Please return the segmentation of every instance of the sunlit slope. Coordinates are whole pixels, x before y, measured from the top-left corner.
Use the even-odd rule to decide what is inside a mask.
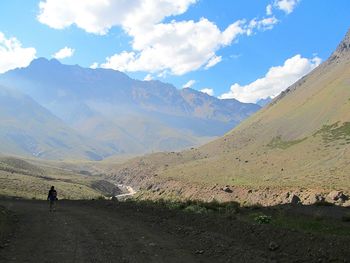
[[[196,150],[181,153],[182,158],[165,168],[160,168],[159,176],[177,180],[201,183],[217,183],[237,185],[264,186],[285,186],[335,188],[350,188],[350,42],[348,33],[331,57],[319,67],[290,87],[269,105],[242,123],[236,128],[223,137]]]
[[[62,168],[56,167],[56,163],[48,161],[40,161],[32,159],[26,159],[14,157],[0,156],[0,196],[13,196],[27,198],[46,199],[48,190],[53,184],[56,188],[59,195],[59,199],[88,199],[100,197],[102,195],[108,196],[121,193],[121,191],[113,184],[105,180],[100,176],[95,176],[84,171],[73,171],[66,168]]]
[[[103,147],[79,135],[76,131],[69,127],[46,109],[35,102],[34,100],[18,91],[0,86],[0,153],[5,154],[39,157],[45,159],[59,159],[63,158],[76,159],[90,159],[94,160],[101,159],[108,153]]]

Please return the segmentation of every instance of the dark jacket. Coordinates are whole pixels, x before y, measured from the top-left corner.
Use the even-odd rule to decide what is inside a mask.
[[[49,190],[48,197],[47,199],[51,201],[53,201],[57,200],[57,194],[56,190],[51,190],[53,189]]]

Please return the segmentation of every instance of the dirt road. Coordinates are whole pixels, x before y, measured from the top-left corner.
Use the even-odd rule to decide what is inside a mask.
[[[167,210],[160,208],[138,206],[132,203],[124,203],[108,201],[60,201],[56,212],[50,213],[46,202],[42,201],[0,200],[0,205],[14,212],[18,220],[14,234],[8,246],[0,249],[0,262],[328,262],[332,260],[336,262],[345,262],[350,259],[350,254],[348,250],[349,238],[320,237],[303,233],[272,228],[266,225],[254,225],[228,218],[219,218],[214,221],[213,217]],[[271,242],[275,243],[278,247],[271,247]]]

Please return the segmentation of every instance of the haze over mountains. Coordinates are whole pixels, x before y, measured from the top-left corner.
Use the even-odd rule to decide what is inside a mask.
[[[202,144],[228,131],[260,108],[259,105],[242,103],[234,99],[222,100],[188,88],[180,90],[171,85],[157,81],[141,81],[132,79],[118,71],[103,69],[89,69],[78,66],[63,65],[55,59],[49,60],[41,58],[35,60],[26,68],[16,69],[0,75],[0,84],[8,89],[15,90],[17,94],[22,93],[27,94],[2,106],[9,111],[16,109],[26,113],[25,118],[19,120],[16,114],[6,116],[8,120],[17,120],[17,125],[7,126],[2,121],[0,128],[4,138],[11,136],[16,139],[8,141],[6,146],[1,149],[3,153],[33,155],[43,158],[56,159],[65,159],[69,158],[98,160],[110,155],[121,154],[140,154],[153,151],[177,150],[196,145]],[[38,110],[33,109],[40,109],[40,114],[44,116],[45,121],[36,121]],[[2,92],[1,96],[5,99],[10,94]],[[26,102],[22,103],[22,98],[26,98]]]
[[[159,184],[172,190],[176,189],[191,198],[209,197],[215,189],[220,191],[215,185],[229,185],[254,189],[261,187],[274,188],[295,188],[323,189],[330,190],[335,189],[347,191],[350,186],[350,71],[350,29],[347,34],[334,53],[324,63],[284,91],[267,106],[243,122],[224,136],[199,148],[174,154],[151,155],[147,158],[136,159],[125,164],[115,173],[115,177],[121,180],[129,180],[133,179],[135,183],[140,183],[140,177],[145,178],[145,170],[151,185]],[[187,186],[194,185],[200,186],[196,197],[194,189]],[[249,195],[246,189],[244,199],[249,201]],[[278,198],[274,196],[271,200],[278,202]],[[211,190],[203,190],[206,184]]]

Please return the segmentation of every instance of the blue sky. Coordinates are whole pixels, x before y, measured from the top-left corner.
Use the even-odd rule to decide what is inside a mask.
[[[201,90],[222,98],[235,98],[245,102],[253,102],[268,96],[274,96],[315,67],[329,56],[349,28],[350,1],[344,0],[217,0],[180,0],[176,1],[162,0],[41,0],[1,0],[0,5],[0,73],[15,67],[25,66],[35,57],[52,58],[55,54],[63,64],[78,64],[85,67],[96,66],[120,70],[137,79],[156,79],[173,84],[180,89],[187,83],[194,89]],[[65,47],[66,52],[56,53]]]

